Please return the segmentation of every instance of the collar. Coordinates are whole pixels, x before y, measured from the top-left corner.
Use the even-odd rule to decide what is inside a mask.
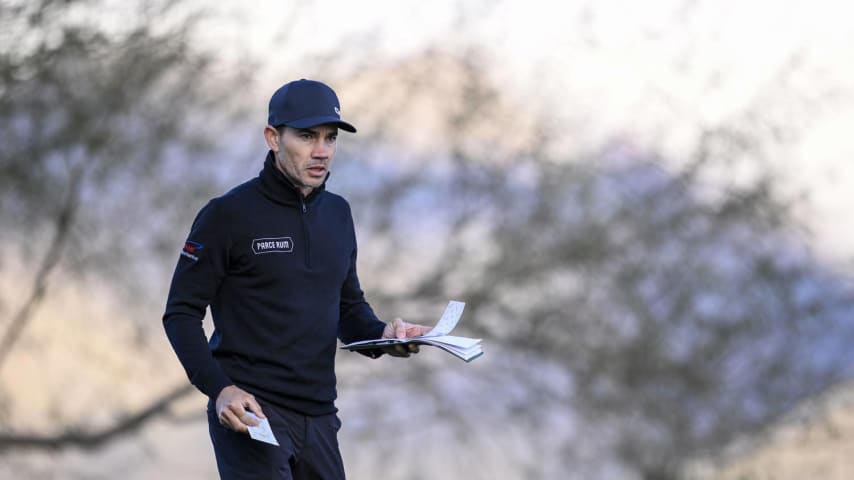
[[[307,197],[304,197],[301,191],[289,180],[284,175],[275,165],[275,154],[271,149],[268,153],[262,170],[259,174],[261,192],[272,201],[286,205],[299,205],[310,202],[325,190],[326,181],[329,177],[329,173],[321,186],[314,189]]]

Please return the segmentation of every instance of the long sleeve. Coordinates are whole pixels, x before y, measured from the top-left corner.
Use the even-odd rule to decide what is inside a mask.
[[[379,320],[366,300],[360,285],[356,271],[356,250],[354,249],[351,258],[351,265],[346,279],[342,287],[341,296],[341,320],[339,326],[339,338],[345,343],[363,340],[380,338],[385,327],[385,323]]]
[[[341,289],[340,312],[340,319],[338,337],[344,344],[362,340],[376,339],[381,337],[386,324],[378,319],[373,310],[366,300],[357,275],[357,244],[355,236],[355,230],[352,220],[352,215],[347,204],[347,211],[349,223],[349,233],[352,239],[353,249],[350,256],[350,263],[347,275]],[[377,358],[384,353],[378,349],[360,350],[359,353],[372,358]]]
[[[228,262],[229,239],[226,228],[228,223],[218,211],[216,200],[209,202],[197,215],[174,272],[163,318],[163,324],[170,342],[193,385],[210,398],[215,399],[223,388],[233,383],[211,354],[202,324],[206,309],[211,302],[225,274]]]

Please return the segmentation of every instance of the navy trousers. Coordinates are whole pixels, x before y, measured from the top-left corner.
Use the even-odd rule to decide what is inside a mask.
[[[272,445],[252,439],[248,434],[235,432],[221,425],[216,414],[214,402],[209,400],[207,409],[209,428],[221,480],[345,480],[345,474],[336,435],[342,424],[335,413],[318,416],[307,416],[285,408],[274,406],[256,397],[280,446]]]

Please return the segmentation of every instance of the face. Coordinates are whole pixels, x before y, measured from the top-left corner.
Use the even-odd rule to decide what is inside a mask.
[[[336,151],[336,143],[339,129],[334,125],[321,125],[302,129],[285,127],[281,135],[272,127],[268,126],[265,130],[265,135],[269,147],[275,154],[277,168],[306,196],[314,189],[322,185],[326,178]]]

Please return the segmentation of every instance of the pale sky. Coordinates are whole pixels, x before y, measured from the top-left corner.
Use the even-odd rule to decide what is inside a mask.
[[[574,127],[562,148],[588,149],[614,137],[630,138],[639,145],[678,159],[695,142],[699,124],[712,128],[743,120],[747,109],[760,112],[759,126],[793,128],[783,133],[782,141],[765,152],[789,179],[792,190],[807,188],[814,194],[804,213],[815,230],[819,252],[832,263],[844,262],[846,268],[854,268],[854,222],[845,221],[854,207],[854,136],[850,132],[854,114],[854,3],[828,0],[732,0],[627,2],[622,0],[572,1],[371,1],[351,2],[327,0],[303,1],[301,15],[294,16],[286,1],[260,0],[253,2],[221,2],[215,9],[224,22],[203,32],[225,47],[222,54],[240,59],[248,54],[265,60],[254,77],[258,85],[273,88],[298,69],[302,56],[350,47],[355,57],[361,52],[352,39],[372,34],[381,55],[402,56],[426,46],[478,44],[493,55],[492,75],[512,94],[526,99],[534,109],[547,110],[559,120]],[[262,111],[268,93],[257,99]],[[461,13],[470,21],[460,24]],[[733,177],[743,174],[735,168]]]

